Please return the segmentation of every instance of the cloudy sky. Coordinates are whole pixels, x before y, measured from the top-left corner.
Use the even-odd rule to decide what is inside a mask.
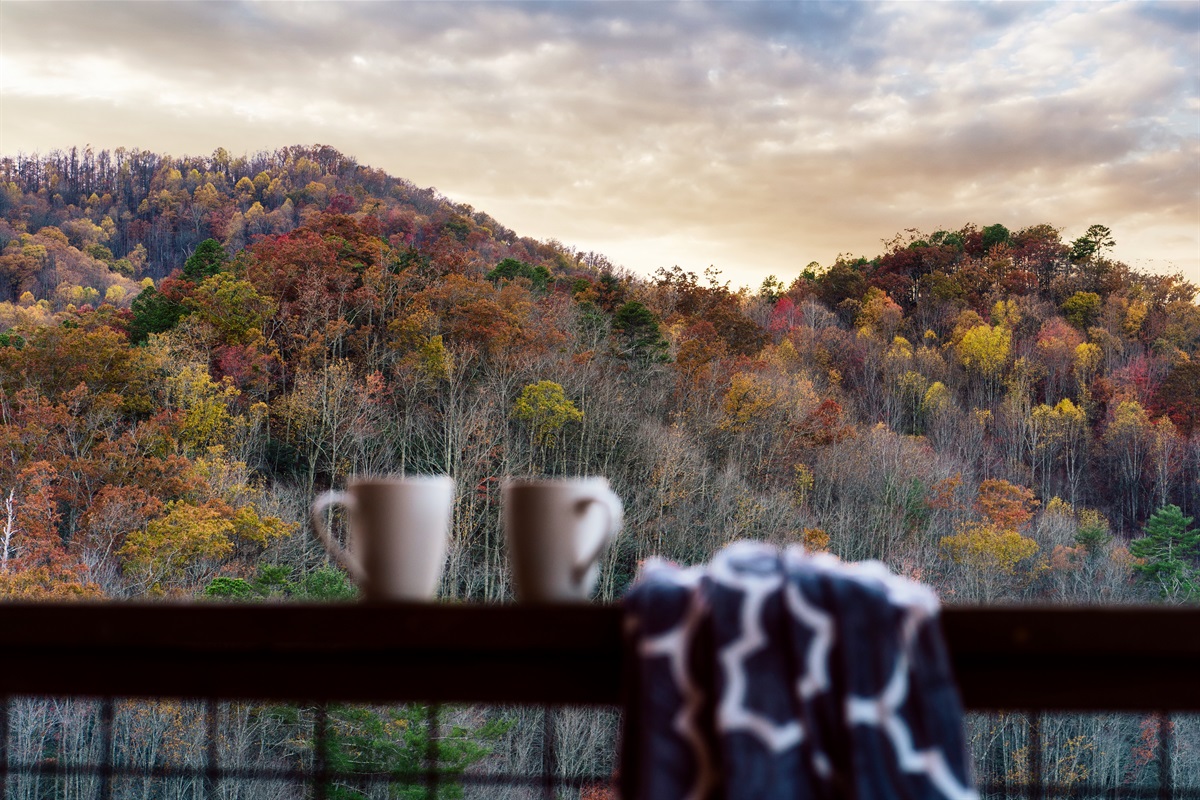
[[[1048,221],[1072,240],[1094,222],[1113,229],[1119,258],[1150,272],[1183,271],[1200,282],[1200,3],[868,3],[668,2],[27,3],[0,0],[0,154],[31,153],[89,143],[97,148],[138,147],[174,155],[209,154],[219,146],[239,155],[291,144],[329,144],[358,159],[485,211],[518,233],[596,251],[642,275],[673,263],[698,272],[712,264],[736,285],[756,285],[769,273],[789,280],[812,260],[828,265],[840,251],[871,256],[896,232],[1003,223],[1013,229]]]

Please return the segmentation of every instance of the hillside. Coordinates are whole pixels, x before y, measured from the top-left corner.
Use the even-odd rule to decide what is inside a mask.
[[[1195,288],[1178,276],[1143,275],[1107,257],[1115,233],[1098,224],[1070,243],[1049,223],[1013,231],[1002,225],[899,234],[874,258],[846,256],[765,282],[757,291],[733,290],[719,276],[665,268],[648,280],[629,275],[598,255],[519,236],[485,214],[362,165],[328,147],[292,147],[248,157],[173,158],[140,151],[76,151],[0,161],[0,382],[6,455],[0,468],[6,514],[0,536],[0,594],[7,596],[261,594],[335,595],[349,591],[304,528],[305,508],[316,492],[362,472],[451,472],[460,487],[445,595],[497,600],[509,594],[497,505],[503,475],[606,474],[626,503],[626,528],[604,571],[603,594],[617,595],[649,554],[696,562],[735,537],[800,543],[851,558],[876,558],[936,586],[948,601],[1115,602],[1200,599],[1200,552],[1181,517],[1200,516],[1200,317]]]

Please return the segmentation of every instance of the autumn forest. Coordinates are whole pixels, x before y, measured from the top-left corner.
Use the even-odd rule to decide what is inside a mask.
[[[326,563],[302,526],[308,497],[357,473],[449,472],[459,480],[454,556],[444,595],[502,600],[508,590],[497,531],[498,487],[503,475],[606,474],[627,504],[627,529],[607,571],[606,596],[620,592],[640,560],[651,553],[694,562],[739,536],[800,542],[851,558],[876,558],[937,585],[948,601],[1184,599],[1198,589],[1196,556],[1154,573],[1155,555],[1130,552],[1154,513],[1194,516],[1200,503],[1200,445],[1194,435],[1200,408],[1200,315],[1193,287],[1178,276],[1144,276],[1104,256],[1114,234],[1099,224],[1069,243],[1049,224],[1010,232],[1003,224],[897,236],[873,259],[843,255],[830,265],[811,264],[753,290],[731,290],[718,273],[664,268],[648,281],[624,274],[601,255],[522,238],[482,213],[363,166],[332,149],[295,147],[253,156],[174,159],[138,151],[60,153],[0,161],[0,382],[5,443],[1,585],[6,595],[197,595],[219,578],[251,579],[262,566],[283,567],[300,583]]]
[[[935,587],[946,603],[1182,603],[1200,596],[1200,349],[1198,290],[1180,276],[1143,274],[1109,257],[1119,231],[1096,223],[1080,238],[1065,241],[1053,220],[1026,228],[968,224],[954,230],[900,232],[867,256],[845,254],[739,290],[711,268],[701,275],[667,264],[650,278],[634,276],[597,253],[523,237],[487,214],[363,165],[329,147],[294,147],[244,156],[171,157],[138,150],[57,152],[0,159],[0,594],[10,598],[346,598],[355,592],[307,531],[306,508],[316,493],[360,474],[449,472],[459,487],[442,596],[502,602],[512,596],[500,523],[500,484],[509,475],[606,475],[625,504],[625,529],[603,563],[600,596],[618,598],[644,558],[655,554],[694,564],[739,537],[800,544],[851,559],[873,558]]]

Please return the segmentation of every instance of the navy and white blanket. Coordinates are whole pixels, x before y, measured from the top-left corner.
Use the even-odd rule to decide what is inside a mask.
[[[625,600],[631,695],[626,704],[620,783],[624,800],[772,800],[776,798],[813,798],[817,800],[976,800],[965,743],[961,702],[953,682],[937,619],[938,603],[931,589],[892,574],[879,562],[845,563],[827,554],[810,554],[797,547],[782,551],[763,544],[740,542],[727,547],[706,567],[681,568],[659,560],[649,561]]]

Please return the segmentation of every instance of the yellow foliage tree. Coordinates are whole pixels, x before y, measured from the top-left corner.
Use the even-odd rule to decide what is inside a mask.
[[[232,557],[240,546],[261,546],[291,533],[296,527],[274,517],[261,517],[252,505],[234,509],[219,500],[212,499],[201,506],[182,501],[169,503],[164,515],[148,523],[144,529],[130,533],[118,553],[127,576],[138,582],[143,590],[155,593],[194,589],[223,562]]]
[[[720,429],[738,432],[750,428],[783,399],[770,383],[751,373],[740,372],[731,377],[730,388],[723,399],[722,408],[724,415],[719,425]]]
[[[1039,548],[1035,541],[1012,530],[1006,530],[987,522],[965,522],[960,524],[956,534],[942,538],[940,544],[947,558],[963,572],[963,579],[960,584],[967,599],[989,602],[1023,587],[1045,568],[1038,558]]]
[[[799,463],[794,466],[795,474],[795,497],[797,505],[804,506],[807,502],[809,496],[815,485],[815,476],[811,468],[807,464]]]
[[[943,538],[941,544],[951,559],[957,563],[981,572],[997,572],[1004,575],[1014,575],[1022,562],[1036,555],[1039,549],[1036,542],[1012,530],[1004,530],[988,523],[968,522],[960,526],[958,533]]]
[[[855,322],[859,330],[886,339],[893,336],[903,321],[903,310],[889,295],[876,287],[871,287],[864,297],[862,306]]]
[[[525,386],[514,404],[512,414],[514,418],[529,424],[534,440],[541,446],[551,446],[555,443],[560,432],[567,423],[583,421],[584,415],[566,395],[563,387],[557,383],[546,380]]]
[[[1086,410],[1065,398],[1055,405],[1050,432],[1058,446],[1058,455],[1064,466],[1070,495],[1072,503],[1077,502],[1080,484],[1087,457],[1088,423]]]
[[[1109,458],[1114,468],[1114,488],[1127,519],[1139,520],[1142,509],[1141,483],[1146,462],[1153,448],[1154,428],[1145,409],[1135,400],[1127,400],[1119,403],[1103,435]]]
[[[963,366],[989,380],[998,380],[1008,363],[1011,354],[1012,332],[1005,326],[989,326],[984,324],[973,327],[965,333],[959,345],[959,357]]]
[[[941,381],[934,381],[927,389],[922,400],[922,411],[928,415],[936,415],[949,408],[953,400],[950,391]]]
[[[221,272],[204,279],[185,302],[186,307],[192,311],[194,316],[212,326],[225,342],[233,344],[247,344],[263,338],[261,330],[264,322],[277,312],[277,306],[270,296],[260,293],[250,281],[240,279],[227,272]]]
[[[233,526],[233,536],[236,542],[246,542],[261,546],[265,546],[273,540],[283,538],[293,533],[297,527],[296,523],[287,523],[277,517],[261,517],[253,503],[236,509],[230,519]]]
[[[228,407],[240,394],[227,379],[219,384],[214,382],[205,368],[193,365],[182,368],[178,373],[167,378],[168,404],[184,412],[180,433],[180,442],[188,453],[197,452],[209,446],[223,443],[230,432],[233,419]]]
[[[1149,310],[1146,303],[1140,300],[1134,299],[1128,306],[1122,326],[1126,335],[1132,338],[1136,337],[1141,331],[1143,323]]]
[[[997,326],[1003,326],[1011,330],[1017,326],[1021,319],[1021,314],[1017,303],[1015,299],[1010,299],[1006,300],[999,300],[993,306],[991,312],[992,323]]]
[[[805,528],[801,535],[801,541],[805,549],[810,552],[827,551],[830,544],[831,538],[827,532],[821,528]]]
[[[441,335],[432,336],[418,348],[418,367],[426,376],[434,380],[448,380],[454,368],[453,356],[445,346]]]
[[[1029,489],[1001,480],[986,480],[980,486],[975,508],[983,520],[962,522],[957,526],[956,533],[942,538],[940,544],[947,559],[962,572],[962,586],[969,599],[989,602],[1004,594],[1021,589],[1045,569],[1044,559],[1038,559],[1039,545],[1032,539],[1021,535],[1018,530],[1028,523],[1037,502]]]
[[[95,584],[85,582],[75,573],[46,566],[41,566],[26,570],[0,573],[0,599],[34,601],[90,599],[102,598],[103,594]]]
[[[1086,385],[1095,374],[1099,367],[1103,356],[1103,350],[1098,344],[1086,342],[1076,346],[1074,353],[1074,370],[1076,379],[1080,386]]]
[[[127,575],[139,580],[147,590],[160,592],[182,577],[187,567],[202,560],[220,560],[229,556],[234,548],[232,537],[235,528],[219,504],[211,503],[199,506],[184,502],[169,503],[166,515],[148,523],[147,528],[129,534],[119,553],[123,561]]]
[[[197,186],[193,193],[193,206],[197,207],[202,210],[211,211],[219,207],[221,203],[221,198],[215,187],[210,183],[204,183],[203,185]]]
[[[255,194],[255,188],[254,184],[250,178],[243,176],[235,185],[235,191],[237,198],[241,203],[246,204],[252,200]]]

